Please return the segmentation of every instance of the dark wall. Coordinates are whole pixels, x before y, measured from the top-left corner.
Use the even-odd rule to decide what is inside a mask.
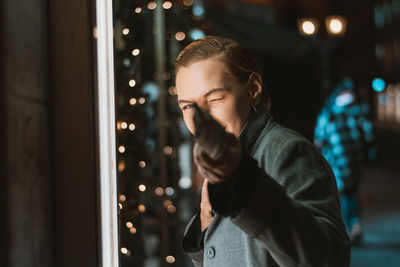
[[[0,240],[4,242],[2,250],[2,266],[53,266],[52,181],[51,172],[50,101],[48,30],[48,13],[46,0],[23,1],[19,0],[3,0],[1,8],[1,48],[2,54],[0,58],[2,68],[1,72],[0,123],[1,167],[0,171],[1,183],[1,234],[5,237]]]
[[[375,40],[374,31],[374,5],[375,1],[370,0],[364,1],[359,0],[351,1],[341,1],[332,1],[331,6],[331,12],[334,13],[339,14],[347,18],[348,24],[346,35],[342,38],[340,40],[336,46],[332,56],[333,58],[332,66],[334,71],[333,76],[334,81],[337,81],[346,76],[351,77],[359,84],[370,85],[373,74],[376,70],[374,47]]]
[[[99,266],[98,244],[97,184],[95,118],[95,91],[93,69],[93,30],[91,1],[35,0],[27,2],[22,0],[5,0],[0,2],[0,54],[0,230],[0,266],[15,267],[59,267],[63,266],[92,267]]]
[[[0,26],[0,266],[7,266],[6,262],[7,248],[8,237],[7,237],[6,204],[6,190],[5,167],[6,157],[5,133],[4,129],[5,123],[6,112],[5,101],[5,92],[4,88],[5,84],[4,77],[5,70],[3,61],[4,57],[4,28]],[[0,2],[0,25],[4,25],[4,19],[3,11],[4,9],[3,2]]]
[[[91,1],[71,0],[53,0],[49,2],[50,24],[50,35],[51,63],[52,68],[51,79],[52,141],[54,188],[54,234],[55,266],[60,267],[77,266],[94,267],[100,265],[98,252],[99,246],[97,191],[96,140],[95,117],[97,113],[95,106],[95,79],[93,73],[95,66],[93,61],[96,54],[94,47],[95,39],[93,38],[94,26],[92,15],[95,9]]]

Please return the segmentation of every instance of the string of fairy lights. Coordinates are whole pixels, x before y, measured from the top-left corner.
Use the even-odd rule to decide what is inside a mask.
[[[204,15],[203,1],[184,0],[170,1],[134,1],[122,0],[115,4],[115,31],[117,94],[117,113],[118,187],[119,194],[118,199],[121,266],[158,266],[177,263],[180,251],[180,242],[168,240],[160,240],[159,223],[166,223],[169,231],[174,232],[177,223],[169,221],[172,217],[167,217],[168,221],[162,221],[162,212],[172,216],[179,211],[179,201],[178,190],[183,189],[190,189],[191,181],[187,174],[183,177],[176,178],[180,171],[177,162],[179,155],[179,138],[174,137],[179,130],[176,124],[169,122],[169,127],[173,133],[168,132],[167,140],[168,145],[159,148],[155,137],[158,123],[156,114],[158,97],[160,89],[154,81],[157,77],[152,72],[154,68],[154,54],[152,50],[152,36],[157,29],[152,28],[152,21],[156,8],[163,8],[166,22],[172,21],[173,26],[169,28],[167,22],[165,42],[169,51],[175,42],[179,49],[190,41],[203,37],[205,32],[193,26],[199,25]],[[161,186],[158,180],[159,163],[157,157],[160,152],[168,158],[169,183],[165,186]],[[169,102],[175,101],[176,95],[175,88],[172,82],[172,59],[177,55],[169,55],[169,71],[163,73],[161,78],[167,85]],[[168,249],[169,253],[163,255],[158,249],[162,242],[170,242]],[[181,116],[175,109],[168,107],[169,117]],[[192,22],[182,21],[180,24],[181,17]]]

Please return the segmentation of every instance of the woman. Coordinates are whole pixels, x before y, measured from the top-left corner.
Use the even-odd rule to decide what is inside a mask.
[[[268,112],[270,105],[268,94],[262,85],[261,74],[256,64],[235,41],[222,37],[210,36],[195,41],[185,48],[179,55],[175,63],[178,100],[187,127],[194,135],[196,131],[193,118],[197,107],[211,115],[226,131],[226,138],[220,140],[229,140],[229,144],[219,160],[213,160],[206,148],[213,138],[213,131],[206,131],[206,137],[198,138],[193,151],[196,168],[204,179],[200,209],[189,222],[182,241],[183,249],[191,258],[195,266],[349,266],[349,242],[340,213],[340,209],[335,181],[330,168],[312,144],[300,135],[276,123]]]

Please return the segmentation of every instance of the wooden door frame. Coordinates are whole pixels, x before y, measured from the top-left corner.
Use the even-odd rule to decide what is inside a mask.
[[[93,267],[97,266],[118,267],[117,208],[115,137],[115,127],[112,24],[112,0],[71,0],[67,1],[53,0],[49,1],[52,93],[53,157],[55,235],[55,267],[80,266]]]

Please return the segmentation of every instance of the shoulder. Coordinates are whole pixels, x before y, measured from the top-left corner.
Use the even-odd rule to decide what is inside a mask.
[[[268,129],[263,129],[253,148],[252,154],[262,168],[270,175],[276,175],[284,170],[287,171],[290,169],[294,171],[299,170],[302,172],[307,172],[303,167],[311,168],[315,170],[320,170],[324,172],[329,171],[329,169],[326,165],[322,156],[313,143],[300,134],[295,131],[285,127],[275,122],[274,125]]]
[[[272,127],[266,128],[263,129],[254,146],[255,150],[260,152],[277,155],[279,152],[290,150],[298,146],[303,146],[315,151],[314,145],[307,139],[299,133],[286,127],[274,122]]]
[[[295,197],[301,195],[313,196],[313,192],[308,189],[316,187],[325,192],[333,192],[336,187],[333,174],[328,164],[320,153],[311,142],[300,134],[292,130],[278,124],[263,135],[260,135],[260,140],[255,153],[254,157],[258,162],[259,166],[268,174],[286,189],[288,196]]]

